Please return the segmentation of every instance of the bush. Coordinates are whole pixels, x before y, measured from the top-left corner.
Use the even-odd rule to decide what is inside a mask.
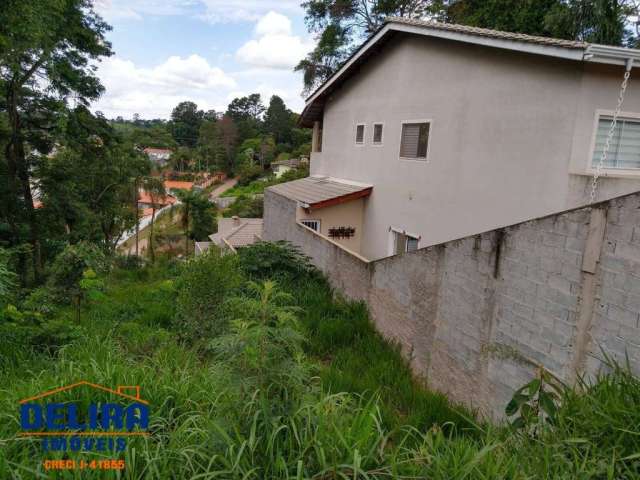
[[[311,275],[319,278],[319,272],[310,262],[307,256],[301,253],[299,249],[288,242],[282,241],[273,243],[269,242],[258,242],[254,244],[243,248],[239,250],[239,256],[240,266],[245,274],[251,278],[258,279],[278,278],[283,276],[291,278],[299,278]]]
[[[237,216],[243,218],[262,218],[263,216],[264,203],[262,198],[253,198],[245,195],[241,195],[224,211],[223,216],[226,218]]]
[[[238,258],[234,255],[223,255],[216,249],[211,249],[204,254],[188,261],[175,284],[177,292],[177,311],[173,326],[184,340],[193,344],[220,334],[226,330],[228,321],[226,300],[238,291],[242,283],[242,278],[238,268]]]
[[[86,242],[82,242],[72,245],[68,245],[56,258],[51,266],[47,283],[50,288],[55,291],[62,297],[66,295],[72,297],[79,295],[80,291],[79,284],[85,271],[92,270],[97,273],[104,273],[107,269],[107,261],[105,255],[96,245]],[[71,298],[61,298],[61,300],[68,300]]]
[[[144,266],[144,260],[141,256],[131,255],[117,255],[114,259],[114,267],[125,270],[138,270]]]
[[[238,185],[245,186],[258,179],[264,172],[260,165],[256,165],[252,163],[247,162],[240,167],[239,172],[239,176]]]
[[[38,312],[26,311],[19,311],[15,306],[9,305],[0,314],[0,333],[2,349],[27,348],[32,348],[37,351],[52,353],[82,336],[84,330],[78,325],[66,318],[60,318],[48,319]]]

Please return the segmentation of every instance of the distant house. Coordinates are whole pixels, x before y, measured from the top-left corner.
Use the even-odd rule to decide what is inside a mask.
[[[271,163],[271,168],[276,177],[276,178],[280,178],[284,173],[293,169],[297,169],[304,165],[308,165],[308,159],[304,157],[300,157],[302,158],[289,159],[277,161]]]
[[[144,149],[144,153],[148,156],[150,160],[159,166],[163,166],[166,165],[173,152],[169,149],[157,148],[153,148],[149,147]]]
[[[164,183],[165,190],[170,193],[172,193],[178,190],[192,190],[194,186],[194,182],[187,181],[165,180]]]
[[[153,206],[154,203],[156,208],[158,210],[167,206],[175,204],[178,200],[172,195],[168,194],[163,197],[156,198],[154,202],[150,196],[145,190],[140,190],[138,200],[138,208],[143,210],[142,217],[146,216],[151,215]]]
[[[210,242],[196,242],[195,255],[201,254],[207,250],[211,245],[215,245],[219,247],[224,251],[229,251],[234,253],[238,249],[252,244],[262,239],[263,223],[263,219],[259,218],[245,218],[234,217],[219,219],[218,228],[218,233],[210,235]]]

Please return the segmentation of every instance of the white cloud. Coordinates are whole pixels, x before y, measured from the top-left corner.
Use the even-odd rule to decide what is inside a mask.
[[[94,105],[94,110],[99,110],[109,117],[120,115],[130,118],[135,112],[147,118],[161,117],[165,118],[169,116],[173,107],[182,100],[191,100],[197,103],[201,109],[223,109],[226,105],[226,95],[229,90],[237,88],[237,82],[220,68],[211,66],[205,59],[195,54],[185,58],[172,56],[162,63],[152,68],[137,67],[133,62],[116,57],[107,58],[99,65],[98,74],[107,91]]]
[[[268,12],[275,9],[292,13],[303,13],[300,6],[301,0],[200,0],[205,7],[205,13],[200,16],[212,23],[242,21],[255,21]]]
[[[211,23],[242,22],[255,21],[271,10],[276,9],[290,13],[303,14],[300,4],[300,0],[93,0],[96,11],[109,21],[120,19],[134,19],[141,20],[147,16],[186,15],[196,17]]]
[[[258,20],[255,28],[255,32],[258,36],[271,35],[276,35],[280,34],[285,35],[290,35],[292,30],[292,24],[288,17],[277,13],[273,11],[271,11]]]
[[[255,32],[258,38],[247,41],[237,52],[235,57],[240,61],[251,66],[278,69],[292,69],[313,47],[313,42],[292,34],[291,22],[286,16],[270,11],[257,22]]]
[[[181,15],[188,13],[189,9],[196,4],[195,0],[94,0],[94,6],[96,11],[108,21],[112,21],[121,19],[130,20],[142,20],[147,16],[158,16]]]

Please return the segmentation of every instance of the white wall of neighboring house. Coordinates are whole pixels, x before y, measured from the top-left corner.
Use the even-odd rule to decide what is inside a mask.
[[[276,178],[280,178],[283,174],[291,170],[291,169],[292,168],[287,165],[276,165],[273,169],[274,174]]]
[[[362,254],[373,259],[387,256],[389,248],[389,228],[394,227],[419,234],[421,247],[500,227],[583,204],[588,201],[591,153],[596,110],[614,110],[624,67],[594,65],[431,38],[402,35],[395,38],[370,60],[327,101],[324,109],[322,151],[312,153],[311,174],[331,176],[375,185],[372,194],[364,203]],[[427,161],[403,160],[399,156],[402,121],[429,120],[431,124]],[[640,174],[632,173],[617,178],[609,177],[600,179],[599,198],[608,198],[640,189]],[[634,69],[623,110],[631,114],[640,114],[640,69]],[[373,123],[384,123],[382,146],[372,145]],[[355,145],[356,124],[366,123],[365,145]]]

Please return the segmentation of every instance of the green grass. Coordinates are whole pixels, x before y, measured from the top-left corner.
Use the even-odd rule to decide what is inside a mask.
[[[85,304],[79,325],[84,333],[79,339],[53,353],[38,352],[17,344],[3,344],[0,375],[0,478],[249,479],[361,479],[424,478],[435,479],[640,478],[640,381],[623,368],[615,367],[610,374],[565,392],[555,426],[545,426],[536,438],[513,432],[506,426],[472,425],[472,414],[414,380],[396,347],[383,340],[372,328],[364,305],[336,298],[324,279],[315,274],[281,275],[282,265],[270,264],[268,272],[279,279],[281,287],[293,294],[305,340],[306,361],[314,375],[302,381],[303,394],[285,389],[277,393],[246,391],[243,382],[221,359],[182,343],[174,322],[176,311],[174,282],[182,267],[171,262],[158,262],[157,266],[136,270],[114,270],[106,279],[105,298]],[[36,393],[83,379],[108,386],[139,385],[151,406],[151,437],[131,440],[125,454],[94,453],[42,454],[37,440],[19,438],[18,401]],[[41,459],[68,458],[81,459],[123,457],[127,464],[125,472],[71,471],[55,474],[42,470]],[[90,389],[77,392],[72,400],[87,404],[95,399]],[[73,319],[73,309],[63,306],[55,316],[60,320]]]
[[[224,197],[236,197],[242,195],[249,195],[262,194],[267,187],[279,183],[275,177],[266,177],[253,181],[246,185],[242,186],[238,185],[224,192],[221,196]]]

